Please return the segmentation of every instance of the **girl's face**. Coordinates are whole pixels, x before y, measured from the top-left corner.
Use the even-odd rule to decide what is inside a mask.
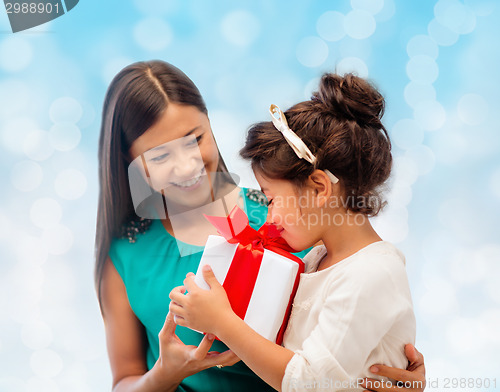
[[[281,231],[281,235],[291,247],[298,251],[306,249],[317,243],[321,239],[320,215],[317,208],[314,206],[316,202],[313,190],[308,188],[302,189],[300,194],[290,181],[269,179],[256,170],[255,176],[269,202],[267,222],[274,224]]]
[[[167,207],[172,206],[197,207],[210,202],[212,193],[211,184],[219,163],[219,155],[207,115],[193,106],[174,104],[170,103],[157,122],[132,143],[129,154],[134,163],[140,166],[149,184],[155,191],[163,193],[167,202]]]

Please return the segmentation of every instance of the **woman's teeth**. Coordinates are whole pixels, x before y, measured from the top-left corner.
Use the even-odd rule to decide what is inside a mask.
[[[204,171],[204,169],[202,169],[202,170],[197,177],[194,178],[183,182],[172,182],[173,185],[186,188],[194,185],[200,180],[202,175]]]

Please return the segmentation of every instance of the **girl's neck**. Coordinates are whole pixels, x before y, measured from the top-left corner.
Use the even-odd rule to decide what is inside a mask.
[[[343,219],[341,224],[333,224],[328,227],[322,239],[327,251],[327,255],[323,258],[318,266],[318,270],[322,270],[331,266],[352,255],[361,249],[372,243],[377,242],[382,240],[373,228],[367,216],[361,213],[345,212],[337,212],[337,214],[342,214]]]

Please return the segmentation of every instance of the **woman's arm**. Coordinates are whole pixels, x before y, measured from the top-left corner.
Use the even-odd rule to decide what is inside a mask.
[[[171,315],[167,316],[164,326],[159,335],[160,345],[160,357],[152,369],[148,371],[146,361],[146,340],[144,328],[131,309],[123,281],[109,258],[104,266],[102,285],[102,312],[104,321],[108,354],[112,373],[113,392],[138,391],[144,392],[167,391],[174,391],[183,378],[217,364],[231,365],[238,360],[230,351],[221,354],[208,352],[213,341],[213,337],[206,336],[198,347],[184,345],[175,334],[175,324]]]
[[[183,294],[185,290],[181,288],[174,289],[169,296],[172,300],[170,307],[170,312],[176,315],[175,319],[177,324],[198,330],[212,333],[216,335],[251,369],[262,379],[277,390],[281,390],[281,385],[287,364],[293,356],[294,352],[276,344],[263,337],[252,329],[232,311],[224,289],[219,283],[209,267],[205,266],[203,270],[203,275],[211,290],[203,290],[196,285],[193,280],[194,274],[189,274],[184,283],[189,293],[188,297]]]

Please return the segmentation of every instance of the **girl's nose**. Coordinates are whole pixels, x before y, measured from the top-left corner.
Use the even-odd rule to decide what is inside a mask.
[[[183,156],[178,158],[177,159],[176,164],[174,168],[174,174],[177,180],[183,181],[188,180],[193,177],[197,175],[198,168],[201,171],[201,166],[195,158],[187,156]]]

